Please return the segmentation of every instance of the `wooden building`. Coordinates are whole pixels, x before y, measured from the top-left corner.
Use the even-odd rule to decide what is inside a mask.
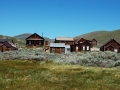
[[[97,46],[97,40],[96,39],[88,40],[87,40],[83,38],[79,38],[79,39],[74,40],[74,44],[78,44],[86,42],[86,41],[90,43],[91,45],[91,47]]]
[[[77,52],[86,51],[90,51],[91,49],[91,43],[90,45],[89,41],[84,41],[86,42],[83,42],[76,44],[70,46],[71,50],[71,52]]]
[[[50,53],[70,53],[70,45],[65,45],[65,43],[50,43]]]
[[[65,45],[73,45],[74,43],[74,39],[73,38],[65,37],[56,37],[55,39],[55,43],[65,43]]]
[[[83,43],[87,40],[83,38],[79,38],[79,39],[74,40],[74,44],[78,44]]]
[[[92,46],[97,46],[97,40],[95,39],[90,40],[92,41]]]
[[[3,44],[0,44],[0,52],[3,52]]]
[[[11,39],[0,39],[0,52],[8,51],[13,50],[18,50],[18,49]]]
[[[112,39],[110,40],[104,44],[100,47],[100,51],[109,51],[116,52],[120,53],[120,45],[116,40]]]
[[[39,47],[44,46],[44,43],[45,39],[37,34],[38,33],[35,33],[26,38],[26,47]]]

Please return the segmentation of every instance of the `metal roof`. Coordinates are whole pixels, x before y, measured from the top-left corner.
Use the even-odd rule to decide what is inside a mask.
[[[68,37],[56,37],[56,40],[60,40],[67,41],[65,40],[69,41],[73,41],[75,39]]]
[[[65,45],[65,43],[50,43],[50,47],[61,47],[70,48],[70,45]]]
[[[50,43],[50,47],[65,47],[65,43]]]

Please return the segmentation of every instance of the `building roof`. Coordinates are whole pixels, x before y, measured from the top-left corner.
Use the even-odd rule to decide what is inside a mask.
[[[44,39],[34,38],[29,38],[26,40],[42,40]]]
[[[56,37],[56,40],[68,41],[73,41],[75,39],[68,37]]]
[[[80,39],[77,39],[76,38],[75,43],[78,43],[78,41],[83,40],[87,40],[83,38],[78,38]]]
[[[65,47],[65,43],[50,43],[50,47]]]
[[[35,36],[33,35],[40,37],[38,38],[35,37],[34,39],[38,39],[44,40],[45,39],[36,33],[35,33],[26,38],[26,40],[31,39],[33,37],[31,36]],[[33,39],[32,39],[32,40],[33,40]]]
[[[59,47],[70,48],[70,45],[65,45],[65,43],[50,43],[50,47]]]
[[[101,46],[102,47],[109,43],[110,42],[114,40],[118,45],[120,45],[116,40],[112,39],[110,39],[110,40],[106,42],[106,43]]]

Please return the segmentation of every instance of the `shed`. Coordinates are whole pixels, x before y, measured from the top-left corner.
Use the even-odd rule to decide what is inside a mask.
[[[51,52],[56,53],[70,53],[70,45],[65,45],[65,43],[50,43],[50,52],[53,53]]]

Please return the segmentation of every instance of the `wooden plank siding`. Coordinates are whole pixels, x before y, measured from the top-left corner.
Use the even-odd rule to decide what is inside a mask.
[[[90,51],[91,49],[91,44],[89,42],[86,42],[82,43],[71,45],[71,52],[77,52],[86,51]]]
[[[109,51],[116,52],[120,53],[120,44],[116,41],[113,39],[110,40],[100,47],[100,51]]]
[[[96,46],[97,46],[97,40],[96,39],[88,40],[87,40],[83,38],[79,38],[79,39],[74,40],[74,44],[78,44],[86,42],[86,41],[90,43],[91,45],[91,47]]]
[[[65,47],[50,47],[50,53],[65,53]]]
[[[32,47],[30,48],[36,47],[40,47],[44,46],[44,43],[45,39],[37,34],[38,33],[35,33],[30,36],[26,38],[26,47]]]
[[[65,45],[73,45],[75,43],[72,41],[65,41],[59,40],[55,40],[55,43],[65,43]]]

